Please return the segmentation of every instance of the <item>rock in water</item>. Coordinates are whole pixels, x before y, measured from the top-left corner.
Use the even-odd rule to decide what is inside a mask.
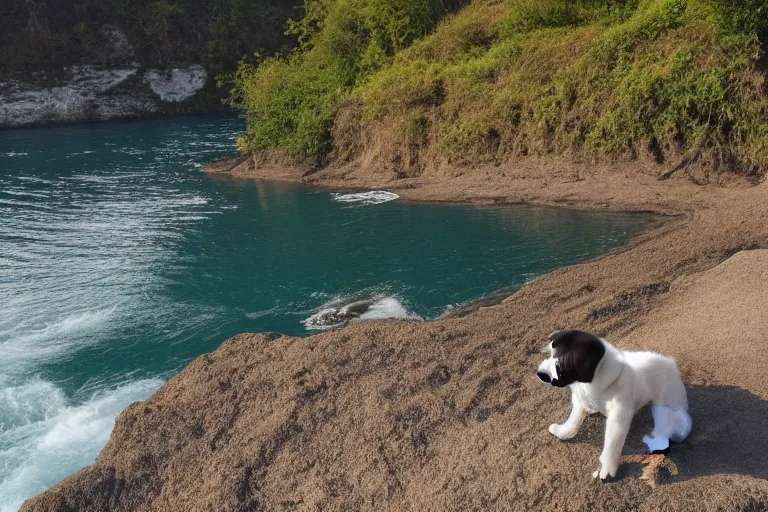
[[[305,325],[309,328],[314,329],[323,329],[345,325],[354,318],[358,318],[367,312],[376,301],[376,299],[372,298],[371,299],[359,300],[347,304],[331,305],[325,307],[305,321]]]

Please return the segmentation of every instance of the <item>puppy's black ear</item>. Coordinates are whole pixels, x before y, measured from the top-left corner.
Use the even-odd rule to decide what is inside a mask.
[[[556,330],[551,334],[549,338],[553,352],[554,357],[558,358],[560,357],[569,351],[577,336],[581,332],[573,329]]]
[[[557,332],[553,339],[552,344],[557,360],[557,366],[558,380],[551,383],[556,386],[566,386],[574,382],[592,382],[596,370],[605,352],[605,348],[599,338],[587,332],[569,329]]]
[[[590,337],[586,337],[573,344],[567,355],[571,355],[573,367],[576,375],[576,380],[587,383],[592,382],[597,368],[605,353],[605,348],[598,338],[590,335]]]

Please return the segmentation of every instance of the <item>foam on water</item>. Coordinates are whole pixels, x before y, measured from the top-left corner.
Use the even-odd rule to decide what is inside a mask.
[[[349,297],[345,299],[337,298],[322,305],[317,311],[302,322],[308,330],[324,330],[345,325],[349,319],[328,324],[329,315],[337,314],[341,317],[347,318],[351,306],[360,302],[359,298]],[[394,296],[379,296],[371,299],[373,301],[362,314],[356,317],[362,320],[375,320],[396,318],[423,320],[420,316],[407,310],[404,304]]]
[[[334,308],[322,308],[317,310],[314,314],[304,319],[302,323],[308,331],[317,330],[327,330],[331,328],[342,326],[346,323],[345,321],[334,323],[324,323],[323,319],[326,315],[338,311]]]
[[[81,348],[95,342],[99,339],[95,334],[108,327],[108,321],[117,308],[113,307],[69,313],[54,321],[38,326],[34,325],[37,320],[33,317],[23,315],[29,311],[20,308],[17,315],[11,307],[4,311],[6,316],[5,321],[0,323],[0,338],[7,340],[0,345],[0,371],[10,372],[9,366],[13,365],[16,372],[25,366],[35,363],[40,359],[49,359],[56,355],[69,352],[74,347]]]
[[[372,304],[368,310],[360,316],[360,320],[372,320],[392,318],[405,318],[422,320],[421,317],[408,311],[400,301],[393,297],[385,297]]]
[[[55,411],[66,405],[66,400],[61,391],[52,384],[38,379],[34,379],[23,385],[6,387],[0,390],[0,436],[18,427],[25,426],[50,416]]]
[[[158,379],[146,379],[132,382],[116,388],[99,391],[83,403],[70,404],[62,391],[51,383],[40,379],[34,379],[22,384],[0,389],[0,418],[4,419],[0,431],[0,512],[16,511],[26,499],[48,488],[75,471],[92,463],[108,440],[114,424],[114,418],[130,403],[147,399],[163,382]]]
[[[373,205],[387,202],[398,199],[400,196],[394,193],[386,191],[368,191],[370,192],[350,193],[333,193],[332,197],[334,201],[342,203],[357,203],[363,205]]]

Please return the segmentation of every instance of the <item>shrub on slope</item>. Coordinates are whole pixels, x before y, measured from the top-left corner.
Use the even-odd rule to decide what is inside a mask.
[[[247,113],[248,123],[247,136],[240,141],[243,149],[252,150],[278,148],[298,158],[318,158],[328,153],[332,147],[330,130],[341,100],[370,74],[389,64],[392,55],[406,48],[414,41],[430,32],[446,10],[446,3],[439,0],[305,0],[305,16],[299,22],[290,22],[290,32],[299,38],[299,48],[286,57],[265,58],[257,67],[244,62],[233,77],[234,88],[231,100],[234,105],[244,107]]]
[[[416,175],[435,162],[468,165],[527,155],[562,154],[597,160],[650,158],[659,163],[674,161],[685,155],[704,158],[709,165],[762,175],[768,167],[768,105],[764,72],[760,70],[761,41],[768,33],[768,8],[762,1],[694,0],[479,0],[443,20],[432,33],[421,38],[437,20],[435,6],[424,2],[414,13],[402,14],[403,4],[357,0],[310,0],[302,27],[303,47],[287,59],[270,59],[259,69],[240,67],[237,101],[249,111],[248,133],[242,144],[248,150],[279,149],[301,158],[366,159],[368,163],[390,166],[401,176]],[[386,20],[408,20],[398,26]]]

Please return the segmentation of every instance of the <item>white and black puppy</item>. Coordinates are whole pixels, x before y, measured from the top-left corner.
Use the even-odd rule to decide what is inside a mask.
[[[550,335],[548,348],[550,357],[540,364],[537,374],[539,379],[556,387],[570,387],[572,394],[572,410],[565,424],[551,424],[548,431],[562,440],[575,437],[586,415],[600,412],[607,417],[603,451],[597,468],[592,477],[604,479],[616,476],[621,454],[634,413],[650,402],[655,425],[652,434],[643,438],[651,452],[668,449],[670,440],[681,443],[691,431],[693,421],[688,413],[687,394],[674,360],[656,353],[620,351],[604,340],[587,332],[569,329],[555,332]]]

